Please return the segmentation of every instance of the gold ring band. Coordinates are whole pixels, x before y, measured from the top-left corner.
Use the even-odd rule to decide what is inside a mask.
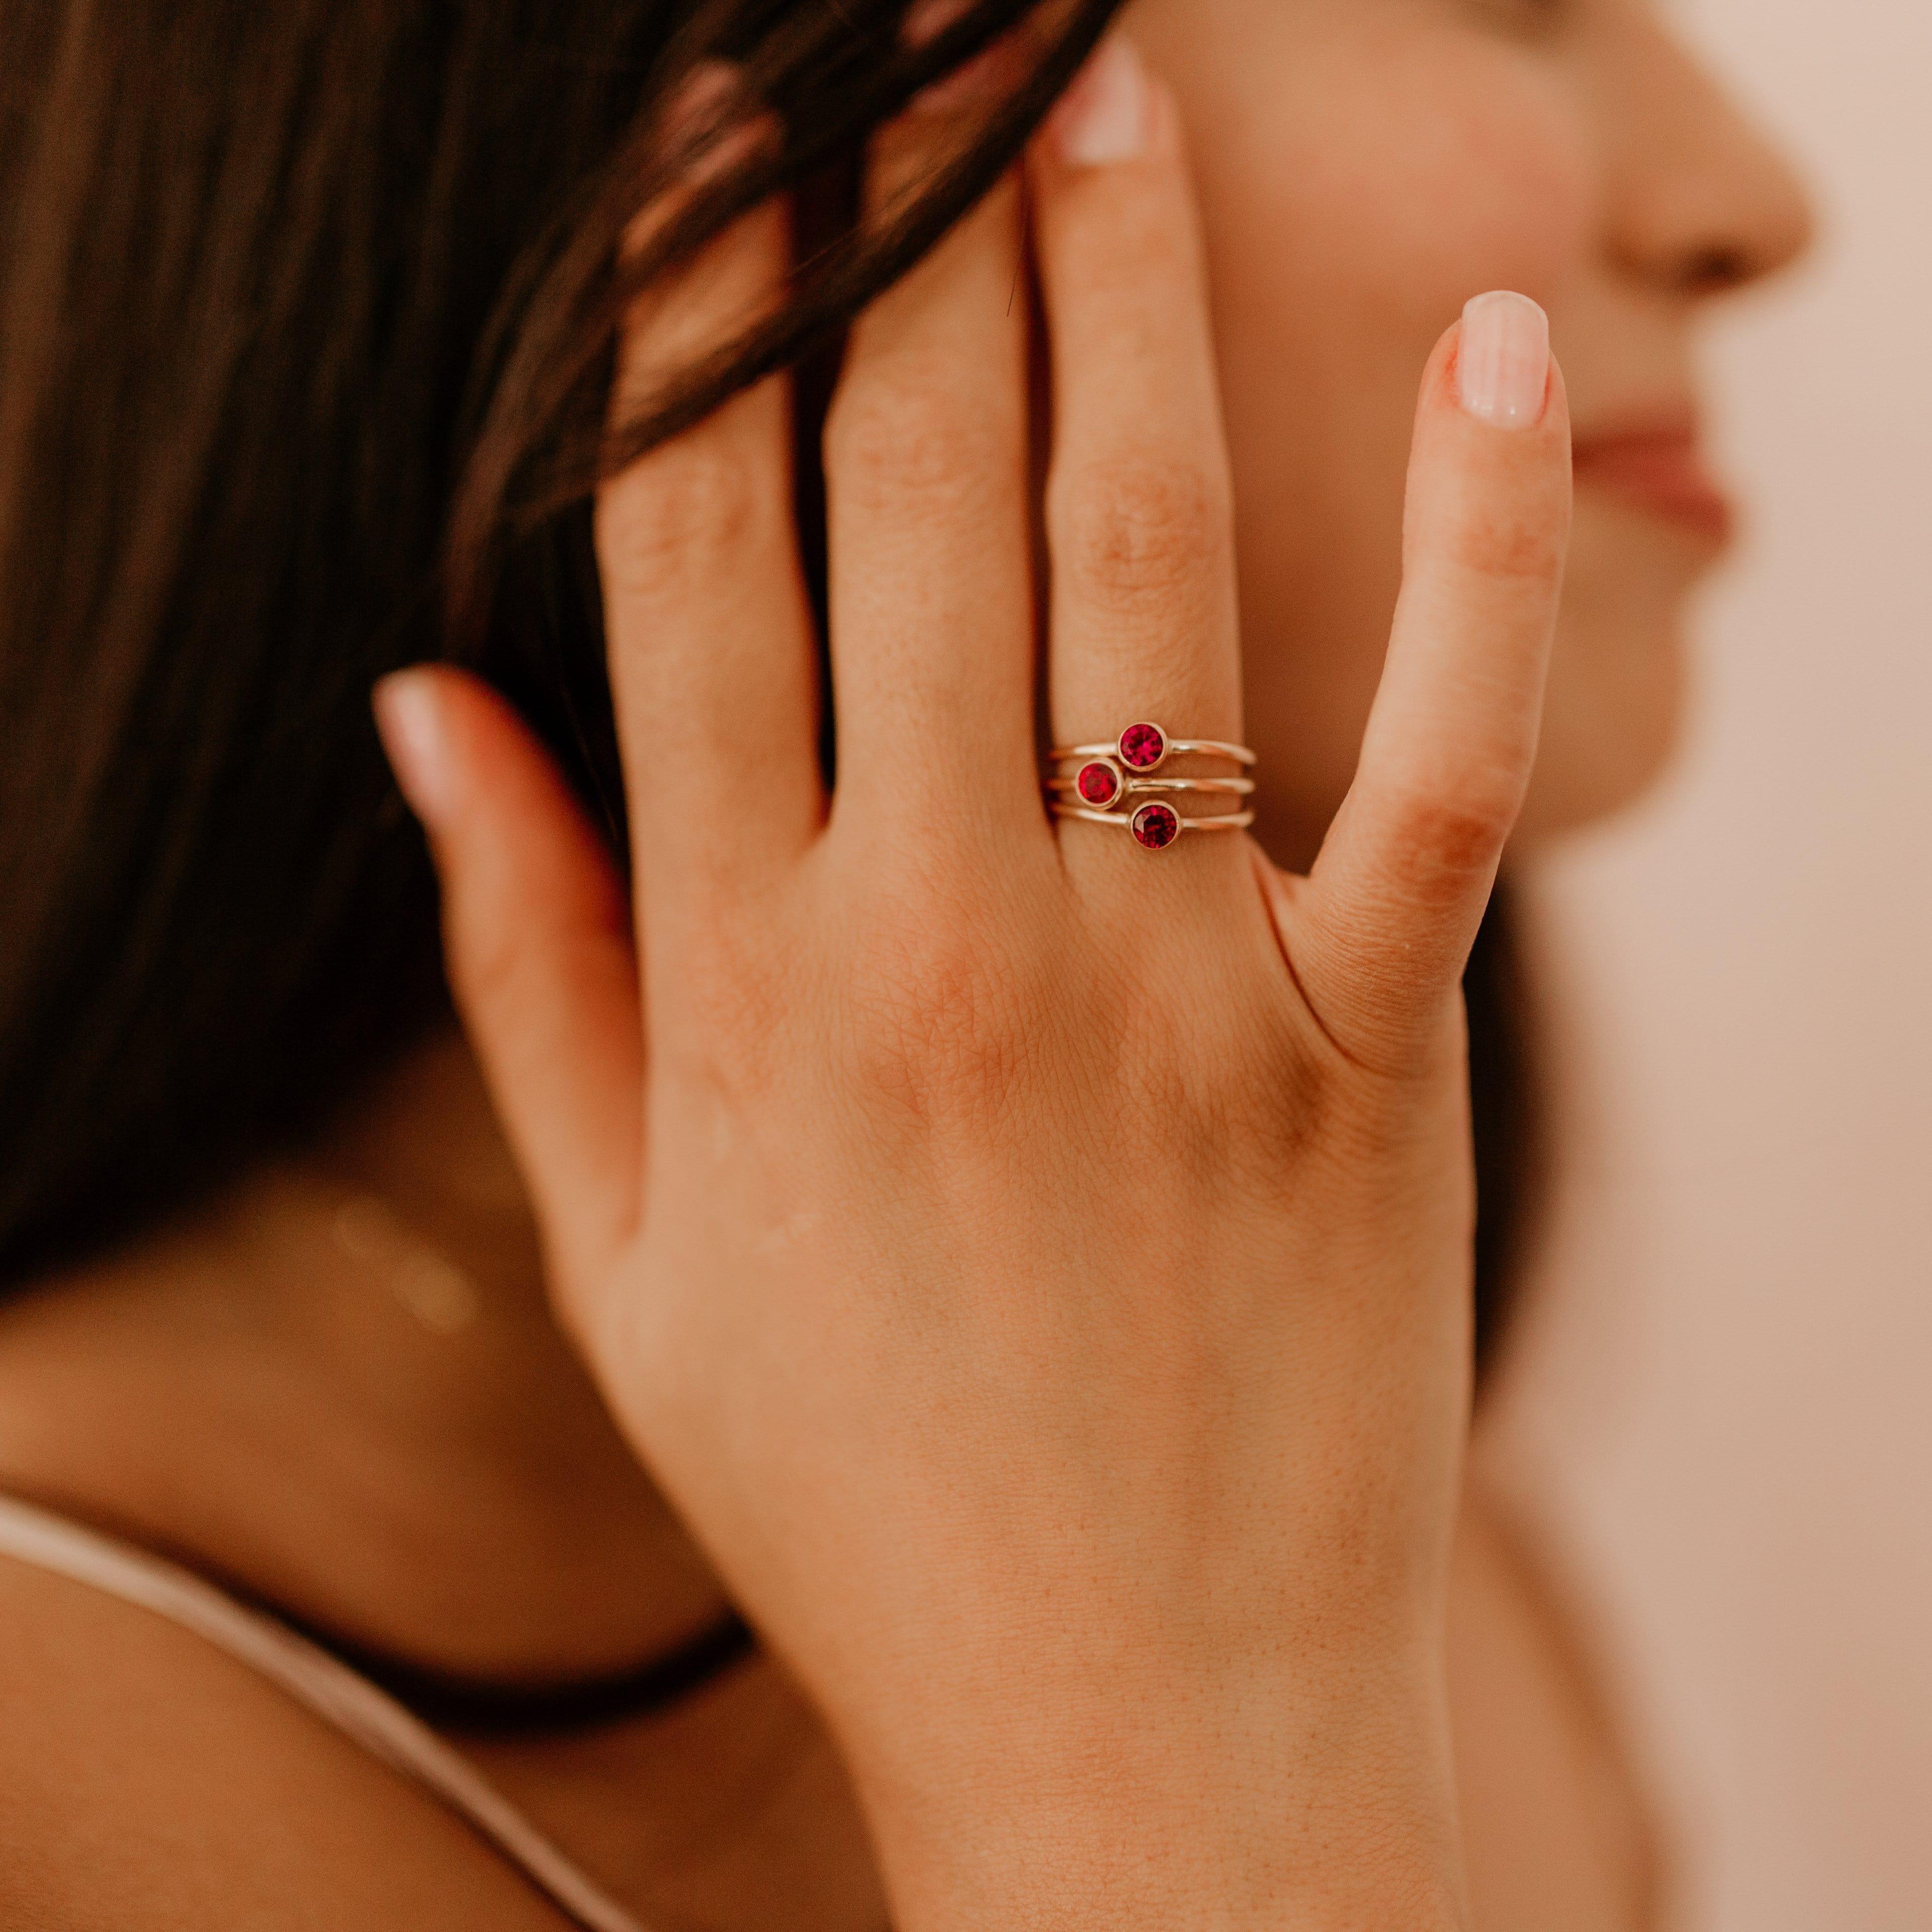
[[[1138,778],[1123,780],[1118,788],[1118,796],[1171,792],[1189,792],[1247,796],[1256,791],[1256,781],[1246,777],[1186,778]],[[1048,782],[1048,790],[1081,795],[1081,781],[1078,776],[1055,777]]]
[[[1256,762],[1256,754],[1250,748],[1226,741],[1172,739],[1166,741],[1166,756],[1196,755],[1223,758],[1249,766]],[[1118,741],[1114,743],[1054,748],[1050,755],[1054,760],[1064,761],[1099,756],[1119,756]]]

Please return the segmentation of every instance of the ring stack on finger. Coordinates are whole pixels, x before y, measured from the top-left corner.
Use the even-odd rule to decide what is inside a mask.
[[[1255,782],[1244,772],[1256,762],[1255,752],[1244,746],[1220,740],[1176,739],[1157,724],[1143,722],[1130,724],[1113,743],[1054,747],[1049,754],[1056,770],[1047,782],[1048,798],[1054,816],[1124,828],[1144,850],[1159,852],[1174,844],[1184,831],[1242,830],[1254,823],[1254,812],[1247,808],[1186,817],[1167,794],[1202,795],[1239,801],[1253,794]],[[1231,764],[1238,768],[1235,776],[1198,776],[1171,772],[1166,768],[1175,760]]]

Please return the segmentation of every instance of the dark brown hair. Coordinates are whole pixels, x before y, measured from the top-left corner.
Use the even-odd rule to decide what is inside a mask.
[[[822,358],[855,311],[913,262],[1000,174],[1103,28],[1119,0],[980,0],[934,40],[908,43],[903,0],[0,0],[0,1282],[14,1282],[130,1230],[311,1126],[398,1046],[445,1011],[430,874],[376,747],[367,692],[384,670],[440,654],[474,662],[520,704],[622,842],[586,496],[597,476],[769,370]],[[632,293],[758,200],[794,195],[809,239],[784,307],[707,358],[613,436],[602,405],[615,328]],[[868,137],[918,90],[1016,28],[1031,56],[1012,92],[904,206],[861,226],[848,191]],[[1472,974],[1486,1343],[1519,1214],[1524,1078],[1507,969],[1510,951],[1493,922]],[[742,76],[724,116],[769,110],[781,136],[712,183],[644,257],[614,272],[625,225],[687,154],[666,146],[664,107],[698,62],[724,58]]]

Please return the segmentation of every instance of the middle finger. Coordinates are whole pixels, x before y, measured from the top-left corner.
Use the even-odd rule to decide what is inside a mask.
[[[1034,658],[1027,489],[1027,292],[1021,279],[1023,225],[1018,184],[1010,176],[944,238],[928,259],[875,302],[856,324],[825,431],[831,643],[839,754],[836,816],[886,809],[1012,825],[1024,813],[1042,828],[1032,723]],[[916,110],[880,137],[867,194],[876,211],[934,164],[946,123]]]

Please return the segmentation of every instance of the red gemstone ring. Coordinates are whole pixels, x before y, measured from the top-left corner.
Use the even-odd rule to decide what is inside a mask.
[[[1050,755],[1057,762],[1094,760],[1112,760],[1138,776],[1158,770],[1170,757],[1192,755],[1232,761],[1244,766],[1253,766],[1257,755],[1247,747],[1223,740],[1175,739],[1159,724],[1142,722],[1129,724],[1113,744],[1079,745],[1054,748]]]
[[[1256,788],[1251,776],[1156,776],[1171,758],[1190,757],[1251,766],[1257,761],[1252,750],[1224,740],[1175,739],[1159,724],[1142,721],[1127,726],[1113,743],[1055,747],[1050,757],[1061,766],[1073,768],[1046,780],[1048,802],[1054,815],[1126,827],[1143,848],[1159,851],[1173,844],[1184,830],[1242,830],[1254,823],[1253,811],[1244,809],[1216,815],[1188,818],[1162,794],[1192,793],[1244,798]]]
[[[1184,830],[1243,830],[1254,824],[1255,814],[1252,810],[1201,817],[1184,817],[1165,800],[1154,800],[1144,802],[1132,812],[1099,811],[1056,800],[1052,808],[1056,817],[1076,818],[1102,825],[1124,826],[1143,848],[1158,852],[1174,844]]]

